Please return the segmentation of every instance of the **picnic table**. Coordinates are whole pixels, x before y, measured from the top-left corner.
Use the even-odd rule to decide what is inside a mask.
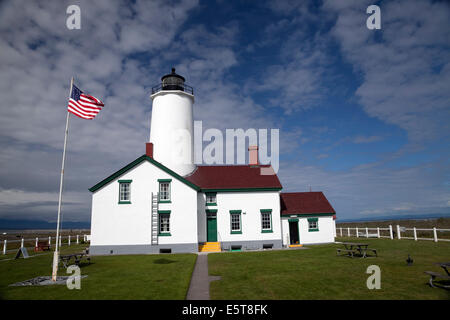
[[[365,243],[345,242],[340,243],[344,246],[344,249],[338,248],[336,254],[339,255],[344,252],[346,255],[351,257],[358,256],[365,258],[370,256],[366,253],[369,251],[373,252],[377,257],[377,250],[375,249],[369,249],[368,247],[369,245]]]
[[[445,281],[450,281],[450,272],[449,270],[450,266],[450,262],[440,262],[434,264],[437,265],[443,268],[446,273],[446,275],[431,271],[425,271],[426,274],[430,275],[430,278],[429,283],[431,287],[439,287],[448,289],[450,288],[450,284],[446,285],[438,283],[436,283],[436,278],[439,278]]]
[[[59,256],[59,261],[63,263],[64,267],[67,268],[70,264],[73,259],[75,261],[73,262],[77,265],[79,265],[79,264],[84,257],[88,262],[90,265],[90,257],[88,253],[88,250],[84,251],[86,252],[68,254]]]
[[[48,242],[44,241],[39,241],[37,245],[37,247],[36,245],[34,249],[37,253],[37,251],[50,251],[50,244]]]

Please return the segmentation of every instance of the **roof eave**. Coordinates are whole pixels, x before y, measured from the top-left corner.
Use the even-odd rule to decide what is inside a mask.
[[[281,212],[280,216],[289,216],[293,215],[300,216],[332,216],[336,214],[335,212],[330,212],[312,213],[285,213]]]
[[[193,189],[199,192],[200,187],[189,181],[163,165],[152,158],[146,155],[142,155],[142,156],[138,158],[124,167],[112,174],[89,189],[90,192],[95,192],[118,177],[130,170],[142,162],[147,161],[153,164],[159,168]]]
[[[251,187],[247,188],[203,188],[199,191],[204,192],[243,192],[250,191],[248,192],[268,191],[278,191],[282,190],[282,187],[260,187],[262,188],[256,187]]]

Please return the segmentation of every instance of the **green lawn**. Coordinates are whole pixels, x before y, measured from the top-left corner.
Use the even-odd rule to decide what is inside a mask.
[[[305,250],[280,250],[253,252],[240,252],[209,254],[209,274],[222,276],[221,280],[212,282],[210,292],[212,299],[297,299],[450,299],[450,292],[443,289],[430,288],[427,284],[429,278],[422,271],[431,270],[442,273],[442,269],[432,263],[440,261],[450,261],[450,243],[438,242],[379,239],[367,239],[343,238],[338,240],[366,242],[379,251],[379,257],[363,259],[336,256],[336,249],[341,245],[335,244],[310,246]],[[0,261],[0,299],[185,299],[196,258],[195,254],[138,255],[120,256],[93,256],[91,265],[82,265],[81,272],[89,276],[81,280],[81,290],[70,290],[65,286],[21,287],[8,287],[9,284],[44,275],[50,275],[51,269],[52,253],[47,253],[27,259]],[[365,282],[369,276],[366,272],[367,266],[374,264],[381,268],[381,290],[368,290]],[[81,251],[86,245],[64,247],[64,253]],[[405,261],[409,252],[414,260],[413,266],[407,266]],[[65,275],[65,269],[61,269],[59,275]]]
[[[422,272],[429,270],[444,273],[443,269],[432,264],[436,262],[450,261],[450,243],[441,242],[379,239],[341,238],[337,240],[369,243],[370,247],[378,249],[380,257],[364,259],[336,256],[336,251],[341,245],[335,244],[308,246],[308,250],[280,250],[276,251],[217,253],[208,255],[210,275],[222,276],[221,280],[211,282],[210,293],[212,299],[271,299],[373,299],[450,299],[449,291],[438,288],[430,288],[427,284],[429,276]],[[381,290],[369,290],[366,285],[367,277],[366,270],[369,265],[378,265],[381,270]],[[414,261],[413,266],[407,266],[406,261],[409,252]]]
[[[81,290],[70,290],[64,285],[25,287],[8,287],[9,284],[29,279],[37,276],[50,275],[51,271],[52,253],[47,253],[39,256],[16,260],[0,261],[0,299],[153,299],[185,299],[196,258],[195,254],[142,255],[114,256],[92,256],[90,265],[85,264],[81,265],[81,274],[89,277],[81,279]],[[65,247],[63,252],[78,252],[87,245]],[[67,275],[62,267],[58,275]]]

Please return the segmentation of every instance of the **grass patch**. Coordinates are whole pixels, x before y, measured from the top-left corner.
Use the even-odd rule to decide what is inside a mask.
[[[222,276],[221,280],[211,283],[210,294],[212,299],[257,299],[284,299],[288,300],[315,299],[361,299],[365,300],[380,299],[450,299],[450,292],[443,289],[431,288],[427,285],[429,276],[422,272],[429,270],[444,273],[443,269],[432,264],[436,262],[450,261],[450,243],[383,239],[369,239],[339,238],[338,241],[348,241],[368,243],[370,248],[378,249],[379,257],[365,259],[336,256],[336,249],[343,246],[336,244],[309,246],[309,250],[288,250],[253,252],[220,253],[208,255],[209,269],[210,275]],[[367,266],[375,264],[381,268],[381,290],[367,290],[366,281],[369,276],[366,272]],[[407,266],[406,260],[409,253],[414,261],[413,266]]]
[[[51,268],[53,252],[45,254],[20,260],[0,261],[0,299],[44,299],[48,300],[61,299],[77,299],[81,300],[88,299],[147,299],[152,300],[169,299],[174,300],[185,299],[196,258],[195,254],[146,255],[100,256],[91,256],[91,265],[81,264],[81,274],[89,276],[81,280],[81,290],[69,290],[65,285],[26,287],[9,287],[8,285],[17,282],[44,275],[51,275]],[[76,245],[64,249],[62,253],[79,252],[86,246]],[[59,275],[67,275],[64,268],[60,268]]]

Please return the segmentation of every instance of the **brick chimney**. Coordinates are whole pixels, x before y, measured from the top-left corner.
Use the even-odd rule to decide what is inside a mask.
[[[151,157],[149,158],[153,158],[153,143],[148,142],[147,144],[146,142],[146,156]]]
[[[249,165],[251,166],[255,166],[259,164],[258,161],[258,146],[249,146],[248,150],[249,152]]]

